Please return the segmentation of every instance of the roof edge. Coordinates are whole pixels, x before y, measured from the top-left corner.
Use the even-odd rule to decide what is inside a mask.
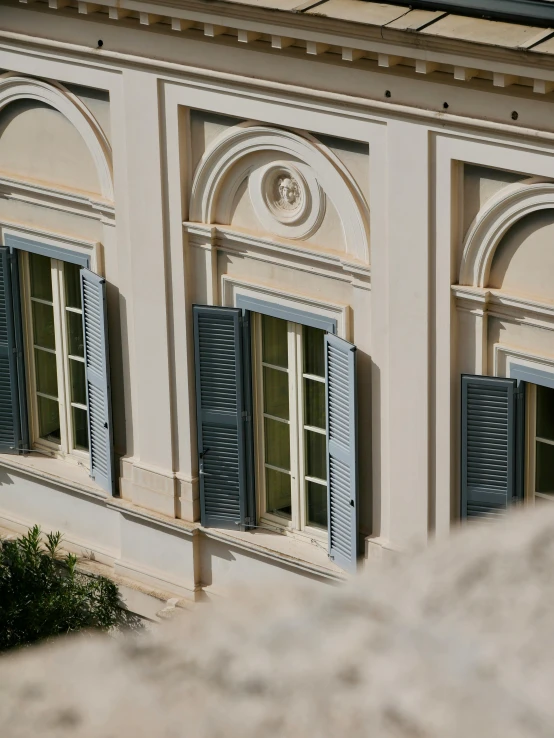
[[[464,15],[481,18],[520,23],[525,25],[554,26],[554,3],[543,0],[386,0],[390,4],[410,7],[414,9],[443,10],[456,15]]]

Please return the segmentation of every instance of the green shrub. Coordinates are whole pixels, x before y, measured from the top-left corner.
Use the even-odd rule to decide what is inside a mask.
[[[140,627],[138,620],[122,608],[117,586],[107,578],[84,574],[76,570],[77,558],[72,554],[60,555],[61,533],[48,533],[45,544],[41,543],[41,530],[35,525],[25,536],[14,540],[0,540],[0,651],[37,642],[58,635],[86,629],[108,630]]]

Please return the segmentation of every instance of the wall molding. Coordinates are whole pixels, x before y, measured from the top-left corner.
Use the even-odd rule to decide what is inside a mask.
[[[228,43],[232,39],[241,46],[248,45],[286,55],[302,53],[349,65],[373,63],[388,74],[391,67],[428,75],[438,72],[449,74],[454,81],[471,85],[474,78],[481,76],[480,81],[495,87],[524,82],[537,95],[544,95],[551,91],[554,83],[552,73],[544,63],[545,55],[538,56],[535,65],[528,51],[549,37],[549,29],[544,29],[520,49],[473,43],[468,40],[417,33],[433,23],[424,24],[421,28],[399,29],[392,27],[366,24],[300,12],[282,12],[279,8],[241,7],[225,3],[209,8],[191,0],[173,6],[165,0],[151,0],[147,3],[130,0],[101,0],[95,4],[75,0],[20,0],[23,6],[45,8],[64,16],[77,14],[94,16],[94,20],[112,24],[116,21],[122,21],[144,32],[165,32],[187,38],[201,37],[209,43]],[[518,62],[530,68],[524,78],[512,69]],[[506,60],[499,75],[498,68],[503,56]],[[468,60],[468,46],[475,58]],[[491,20],[482,19],[481,23],[487,25]],[[490,71],[498,73],[491,78]]]
[[[18,201],[38,206],[100,221],[108,225],[113,225],[115,218],[115,208],[113,203],[98,197],[67,189],[39,183],[11,176],[0,174],[0,198]]]
[[[277,304],[294,310],[317,314],[336,323],[336,332],[338,336],[349,340],[351,336],[350,323],[351,306],[311,298],[304,295],[293,294],[265,285],[253,282],[249,282],[225,275],[221,279],[221,304],[230,307],[236,307],[239,295]]]
[[[534,177],[503,188],[485,204],[472,223],[464,241],[459,280],[461,285],[472,285],[478,287],[486,287],[494,254],[503,237],[514,224],[522,218],[533,212],[554,207],[554,182],[545,178]]]
[[[369,266],[352,261],[333,253],[308,248],[304,245],[286,243],[269,237],[259,236],[223,227],[218,227],[188,222],[184,222],[183,227],[188,236],[189,246],[211,251],[215,254],[219,250],[243,255],[272,264],[346,282],[359,289],[371,290],[371,270]]]
[[[498,343],[493,345],[493,372],[494,376],[504,376],[511,377],[510,367],[513,363],[540,372],[544,372],[554,375],[554,357],[548,357],[535,354]]]
[[[3,243],[6,236],[12,235],[24,239],[35,241],[52,246],[63,251],[79,252],[89,258],[91,270],[98,274],[104,274],[102,247],[99,242],[47,231],[33,226],[24,226],[18,223],[0,220],[0,232]]]
[[[114,201],[111,145],[97,120],[77,96],[70,92],[57,82],[46,82],[9,72],[0,76],[0,110],[15,101],[27,99],[36,100],[57,110],[75,127],[80,134],[91,155],[98,175],[102,196],[109,201]]]
[[[310,196],[316,215],[308,214],[307,229],[293,224],[288,226],[275,220],[274,231],[278,237],[301,238],[312,233],[321,223],[323,202],[319,187],[333,203],[340,219],[349,256],[363,263],[369,263],[369,208],[359,187],[346,168],[330,150],[309,134],[294,132],[284,129],[252,123],[247,123],[232,127],[217,137],[200,161],[191,187],[190,221],[214,225],[217,220],[229,226],[233,206],[239,187],[244,181],[253,177],[254,189],[257,183],[263,188],[263,174],[258,180],[255,173],[256,163],[252,161],[252,155],[270,151],[279,159],[283,154],[292,161],[274,163],[291,169],[291,177],[295,176],[293,169],[303,165],[306,169],[302,186],[305,192],[304,197]],[[260,211],[265,193],[261,192],[253,201],[254,208]],[[268,228],[272,225],[268,216]]]
[[[511,294],[494,289],[477,288],[454,285],[452,291],[458,310],[464,310],[477,315],[482,315],[486,314],[490,317],[494,317],[549,330],[554,330],[554,303],[536,301],[524,296]]]

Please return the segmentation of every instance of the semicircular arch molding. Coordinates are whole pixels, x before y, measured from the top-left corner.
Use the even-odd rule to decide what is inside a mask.
[[[112,167],[112,153],[110,144],[104,132],[96,119],[78,97],[57,83],[44,81],[8,73],[0,77],[0,111],[13,102],[24,99],[37,101],[52,107],[64,116],[76,129],[80,134],[91,155],[98,175],[102,196],[108,200],[113,201],[114,197]]]
[[[246,123],[232,127],[219,136],[202,158],[194,178],[191,193],[190,217],[192,221],[210,224],[215,222],[217,212],[224,223],[229,224],[235,196],[240,186],[252,171],[251,153],[272,151],[277,155],[285,155],[304,164],[312,173],[325,194],[333,203],[341,221],[348,255],[369,263],[369,208],[359,187],[343,164],[329,149],[309,134],[295,132],[258,124]]]
[[[514,224],[530,213],[554,207],[554,181],[536,177],[503,188],[481,209],[471,225],[465,238],[459,278],[459,285],[484,287],[488,285],[490,271],[495,252],[503,237]]]

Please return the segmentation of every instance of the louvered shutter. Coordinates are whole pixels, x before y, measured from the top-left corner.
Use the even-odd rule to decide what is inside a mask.
[[[81,269],[81,285],[83,312],[83,324],[85,344],[85,360],[90,456],[90,475],[99,485],[112,494],[114,490],[114,464],[109,359],[105,279],[86,269]]]
[[[516,488],[516,418],[517,379],[462,375],[462,382],[461,514],[462,518],[474,521],[490,520],[502,516],[517,495]]]
[[[332,334],[325,334],[326,409],[327,423],[328,522],[329,557],[346,570],[355,571],[357,558],[358,518],[357,471],[357,443],[356,358],[356,347]]]
[[[196,371],[197,420],[201,511],[201,521],[204,526],[237,529],[246,523],[248,503],[246,472],[247,464],[245,423],[247,419],[244,384],[242,321],[242,311],[239,309],[193,305]]]
[[[27,429],[24,380],[24,371],[19,372],[19,363],[23,361],[19,291],[17,281],[17,253],[11,254],[7,247],[0,247],[0,452],[18,453],[19,449],[28,448],[25,429]]]

